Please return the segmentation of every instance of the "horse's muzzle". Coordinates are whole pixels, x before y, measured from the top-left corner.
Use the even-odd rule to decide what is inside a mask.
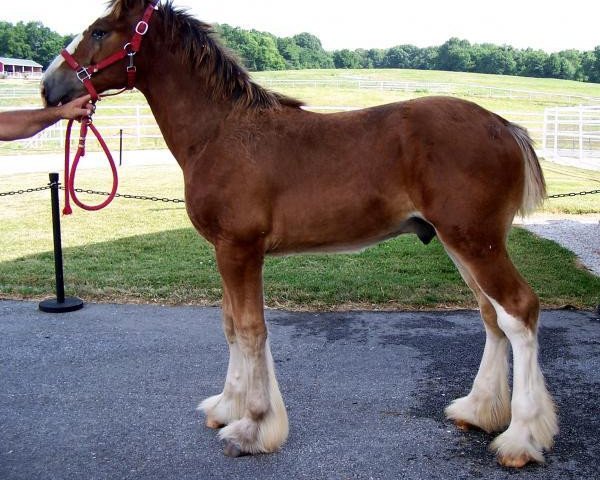
[[[41,93],[45,106],[54,106],[65,103],[85,93],[85,89],[81,83],[73,75],[66,74],[60,70],[49,77],[43,77],[41,85]]]

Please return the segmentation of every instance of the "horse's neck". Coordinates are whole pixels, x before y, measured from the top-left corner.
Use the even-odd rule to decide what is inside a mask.
[[[187,72],[183,72],[181,66],[164,69],[149,76],[138,86],[147,99],[169,149],[183,168],[192,153],[203,150],[216,133],[224,118],[231,114],[232,108],[227,101],[217,102],[212,100],[209,92],[203,91],[202,84]]]

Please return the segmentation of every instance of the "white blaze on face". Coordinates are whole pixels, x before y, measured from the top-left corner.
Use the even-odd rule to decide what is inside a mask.
[[[47,78],[53,74],[62,64],[64,62],[64,58],[59,54],[53,61],[48,68],[43,76],[43,80]],[[83,37],[83,33],[78,35],[72,41],[65,49],[71,54],[73,54]]]

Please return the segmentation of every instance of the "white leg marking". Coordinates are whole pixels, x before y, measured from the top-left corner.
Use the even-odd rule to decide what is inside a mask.
[[[248,390],[246,401],[246,409],[243,418],[230,424],[219,432],[219,437],[224,440],[230,440],[240,446],[242,451],[249,453],[272,452],[278,449],[287,439],[289,429],[286,409],[276,379],[273,361],[268,341],[267,341],[264,350],[264,356],[246,359],[246,370]],[[262,418],[258,420],[252,419],[251,412],[257,410],[266,405],[266,412]],[[262,379],[261,371],[266,366],[267,378]],[[260,384],[264,382],[268,383],[264,392]],[[260,364],[266,361],[266,365]]]
[[[538,355],[537,332],[531,330],[522,322],[510,315],[499,303],[488,297],[496,311],[499,325],[509,339],[513,350],[513,393],[511,406],[512,418],[509,428],[502,434],[496,438],[491,447],[496,450],[501,458],[508,458],[514,461],[531,459],[539,462],[543,462],[542,450],[551,448],[553,444],[553,438],[558,432],[557,419],[554,404],[546,388],[543,376],[538,363]]]
[[[198,410],[202,410],[206,415],[209,426],[226,425],[243,417],[245,408],[247,388],[247,368],[244,362],[244,358],[237,342],[229,344],[230,353],[228,369],[224,389],[221,394],[210,397],[206,399],[199,405]]]
[[[63,55],[58,55],[52,62],[44,74],[42,80],[43,81],[50,77],[62,64],[64,61]],[[65,49],[72,55],[83,38],[83,34],[78,34]]]
[[[508,339],[497,335],[484,323],[486,330],[486,341],[482,358],[479,369],[470,392],[467,396],[456,400],[445,409],[446,415],[449,419],[466,422],[482,429],[488,433],[504,429],[510,423],[510,399],[508,383]]]

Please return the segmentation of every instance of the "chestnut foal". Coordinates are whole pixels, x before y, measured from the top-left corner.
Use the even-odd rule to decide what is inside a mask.
[[[266,254],[355,250],[403,233],[415,233],[427,244],[436,234],[477,298],[486,331],[486,343],[481,363],[470,394],[453,402],[445,412],[460,428],[478,427],[488,432],[503,431],[492,444],[502,465],[520,467],[531,461],[543,461],[542,451],[551,448],[557,429],[556,413],[537,360],[538,298],[511,263],[505,245],[514,214],[531,212],[545,197],[544,179],[529,136],[523,129],[472,103],[446,97],[428,97],[351,112],[322,115],[302,110],[300,102],[271,92],[254,83],[240,64],[217,42],[209,26],[172,6],[171,2],[157,6],[150,21],[140,22],[148,7],[146,0],[112,0],[104,17],[99,18],[67,48],[80,65],[95,65],[123,48],[132,53],[128,45],[135,30],[145,38],[139,51],[96,72],[93,67],[79,73],[79,78],[89,76],[97,92],[127,86],[131,63],[135,63],[137,88],[145,95],[168,145],[184,172],[187,211],[194,226],[214,246],[223,286],[223,326],[231,354],[223,392],[200,403],[209,427],[220,429],[227,455],[276,451],[288,437],[288,418],[276,379],[263,313],[262,266]],[[43,78],[43,94],[48,105],[63,103],[86,91],[75,72],[59,56]],[[508,382],[508,344],[513,350],[514,372],[512,402]]]

